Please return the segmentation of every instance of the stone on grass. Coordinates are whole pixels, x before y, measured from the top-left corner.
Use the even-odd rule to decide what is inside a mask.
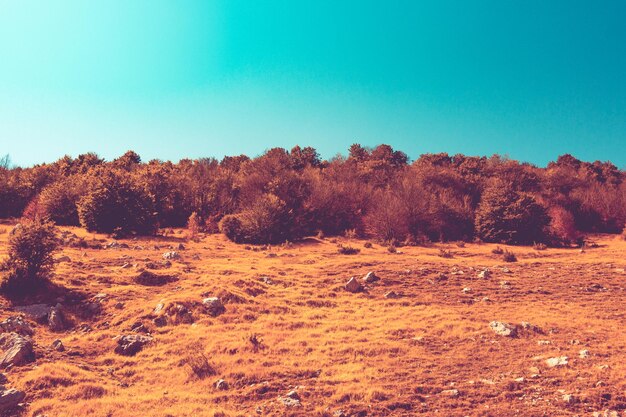
[[[33,335],[34,331],[30,325],[20,316],[13,316],[6,319],[0,323],[0,330],[3,332],[13,332],[19,334],[23,336],[29,336]]]
[[[352,277],[345,285],[345,289],[349,292],[353,293],[357,293],[363,291],[363,286],[357,281],[355,277]]]
[[[364,276],[363,281],[366,283],[373,283],[380,280],[380,279],[374,272],[370,271]]]
[[[25,392],[14,389],[9,389],[7,390],[3,390],[0,394],[0,413],[4,413],[15,408],[23,401],[25,397]]]
[[[180,254],[178,252],[174,251],[170,251],[163,254],[162,256],[164,260],[173,260],[178,259],[180,258]]]
[[[49,313],[51,309],[51,306],[47,304],[31,304],[33,305],[19,306],[13,308],[18,312],[22,313],[34,320],[40,322],[46,320]]]
[[[208,297],[203,299],[203,304],[208,314],[215,317],[225,312],[225,308],[221,300],[217,297]]]
[[[570,359],[566,356],[562,356],[560,357],[556,357],[550,358],[545,361],[546,365],[551,368],[554,367],[564,366],[568,365],[568,360]]]
[[[516,326],[511,325],[507,323],[498,321],[492,321],[489,325],[495,334],[506,337],[515,337],[517,334],[517,330]]]
[[[19,366],[31,362],[35,359],[32,340],[30,338],[24,337],[16,333],[4,333],[0,335],[0,347],[4,353],[0,357],[0,367],[6,367],[10,365]]]
[[[118,345],[115,349],[115,353],[125,356],[133,356],[143,349],[144,345],[152,341],[152,337],[144,335],[138,334],[133,334],[131,335],[125,335],[120,337],[117,341]]]

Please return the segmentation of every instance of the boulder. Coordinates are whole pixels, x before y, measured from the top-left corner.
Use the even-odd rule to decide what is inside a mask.
[[[162,257],[165,260],[171,260],[180,259],[180,255],[178,252],[174,251],[170,251],[163,254]]]
[[[480,271],[478,275],[478,278],[481,279],[487,279],[491,277],[491,272],[489,269],[485,269],[481,271]]]
[[[133,356],[143,349],[145,345],[152,341],[152,337],[144,335],[138,334],[133,334],[131,335],[124,335],[120,337],[117,341],[118,345],[115,349],[115,353],[126,356]]]
[[[59,304],[51,309],[48,315],[48,325],[51,330],[55,332],[62,331],[66,329],[66,321],[61,308],[60,304]]]
[[[379,281],[380,279],[374,272],[370,271],[364,276],[363,280],[364,282],[370,284]]]
[[[402,297],[399,294],[392,290],[392,291],[387,292],[384,296],[386,299],[396,299]]]
[[[135,277],[134,282],[140,285],[149,286],[162,286],[167,284],[171,282],[177,281],[176,277],[169,275],[164,275],[156,274],[152,272],[148,271],[143,271]]]
[[[300,407],[301,405],[301,400],[299,394],[294,390],[292,390],[283,397],[279,396],[278,399],[281,403],[287,407],[291,408],[292,407]]]
[[[217,297],[208,297],[203,299],[203,304],[208,314],[215,317],[225,312],[225,308],[221,300]]]
[[[229,389],[229,385],[225,380],[221,379],[220,379],[216,382],[215,386],[217,390],[227,390]]]
[[[355,277],[352,277],[345,285],[346,292],[347,291],[353,293],[357,293],[363,291],[363,286],[357,281]]]
[[[25,397],[25,392],[14,389],[9,389],[7,390],[3,390],[0,394],[0,413],[4,413],[15,408],[23,401]]]
[[[516,326],[503,322],[497,321],[492,321],[489,325],[490,327],[497,335],[507,337],[515,337],[517,334],[517,330]]]
[[[68,256],[65,255],[60,257],[55,260],[57,263],[70,262],[71,262],[71,258]]]
[[[13,332],[23,336],[33,336],[34,331],[30,325],[20,316],[13,316],[6,319],[0,323],[0,330],[5,333],[9,333]]]
[[[61,340],[60,339],[56,339],[51,345],[51,348],[56,351],[58,352],[62,352],[65,351],[65,348]]]
[[[560,357],[555,357],[547,359],[545,362],[548,367],[555,367],[564,366],[568,365],[568,359],[570,359],[566,356],[562,356]]]
[[[47,304],[31,304],[33,305],[20,306],[14,307],[15,311],[22,313],[34,320],[40,322],[42,322],[46,320],[51,309],[51,306]]]
[[[33,344],[31,339],[20,335],[16,333],[4,333],[0,335],[0,347],[3,351],[3,353],[0,357],[0,367],[6,367],[10,365],[19,366],[33,361],[35,357],[33,350]]]

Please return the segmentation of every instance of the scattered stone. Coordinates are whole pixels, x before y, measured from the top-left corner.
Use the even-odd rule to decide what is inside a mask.
[[[380,279],[374,272],[370,271],[364,276],[363,280],[364,282],[370,284],[379,281]]]
[[[217,390],[227,390],[229,389],[229,385],[225,380],[221,379],[220,378],[217,382],[216,380],[215,386]]]
[[[48,325],[51,330],[55,332],[62,331],[67,327],[65,318],[62,312],[62,308],[60,304],[56,304],[58,305],[50,309],[48,316]]]
[[[450,390],[445,390],[441,391],[441,394],[447,396],[454,398],[456,398],[460,396],[460,392],[456,389],[448,389]]]
[[[619,417],[619,415],[617,411],[609,410],[605,410],[600,412],[595,412],[593,413],[593,417]]]
[[[526,331],[531,331],[536,333],[543,334],[544,333],[541,328],[528,322],[521,322],[521,328]]]
[[[434,279],[435,282],[438,282],[447,281],[448,279],[447,275],[443,273],[439,273]]]
[[[65,348],[61,340],[60,339],[56,339],[51,345],[52,349],[58,352],[62,352],[65,351]]]
[[[266,276],[264,276],[259,279],[264,283],[268,285],[273,285],[273,282],[271,278]]]
[[[551,345],[551,341],[547,340],[540,340],[536,343],[539,345]]]
[[[471,292],[473,290],[469,287],[464,287],[461,291],[462,293],[467,294]]]
[[[131,267],[131,264],[129,263],[124,263],[121,267],[121,269],[126,269]]]
[[[23,401],[25,397],[25,392],[14,389],[9,389],[7,390],[3,390],[0,394],[0,413],[4,413],[16,407]]]
[[[68,256],[64,255],[56,259],[56,262],[59,263],[67,262],[71,262],[71,258]]]
[[[505,290],[511,289],[511,283],[509,281],[503,280],[504,281],[500,281],[500,287],[503,289],[507,289]]]
[[[589,350],[585,349],[579,351],[579,357],[582,359],[588,358],[590,355]]]
[[[124,243],[120,243],[117,241],[114,240],[103,246],[106,249],[122,249],[129,248],[129,246],[128,245]]]
[[[546,365],[551,368],[554,367],[560,366],[564,366],[568,365],[568,360],[570,359],[566,356],[562,356],[560,357],[556,357],[550,358],[545,361]]]
[[[352,277],[345,285],[345,289],[349,292],[353,293],[357,293],[363,291],[363,286],[357,281],[355,277]]]
[[[299,394],[294,390],[288,393],[283,397],[278,396],[278,400],[283,403],[286,407],[300,407],[301,405],[301,400]]]
[[[489,325],[492,330],[499,336],[511,337],[515,337],[517,334],[517,327],[504,322],[492,321]]]
[[[147,286],[162,286],[167,284],[171,282],[177,281],[176,277],[169,275],[161,275],[148,271],[143,271],[136,276],[134,280],[137,284]]]
[[[601,380],[599,381],[594,385],[597,387],[603,387],[607,385],[604,381]]]
[[[116,302],[118,303],[114,304],[114,308],[118,309],[119,310],[123,309],[125,306],[126,305],[122,302]]]
[[[571,394],[564,394],[563,397],[562,396],[564,402],[568,404],[574,404],[577,402],[577,398],[573,395]]]
[[[173,260],[180,259],[180,257],[181,257],[179,253],[175,251],[171,251],[163,254],[162,256],[164,260]]]
[[[203,304],[208,314],[215,317],[225,312],[225,307],[221,301],[218,297],[208,297],[203,300]]]
[[[488,268],[486,269],[485,269],[480,272],[479,271],[478,278],[481,279],[487,279],[491,277],[491,272]]]
[[[392,291],[387,292],[384,296],[386,299],[397,299],[401,297],[399,294],[392,290]]]
[[[3,332],[13,332],[23,336],[29,336],[33,335],[34,331],[30,325],[20,316],[13,316],[6,319],[0,323],[0,330]]]
[[[33,344],[30,338],[24,337],[16,333],[3,333],[0,337],[0,347],[4,352],[0,357],[0,367],[5,367],[11,365],[19,366],[33,361],[35,358],[33,350]]]
[[[23,313],[35,321],[42,322],[47,319],[49,313],[51,309],[51,306],[44,304],[32,304],[34,305],[20,306],[15,307],[16,311]]]
[[[139,352],[148,343],[152,341],[152,337],[144,335],[138,334],[134,334],[132,335],[125,335],[120,337],[117,341],[118,345],[115,349],[115,353],[126,356],[133,356]]]

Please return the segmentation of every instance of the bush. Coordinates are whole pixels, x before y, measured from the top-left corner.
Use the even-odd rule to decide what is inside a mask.
[[[230,239],[236,242],[255,243],[280,243],[286,240],[299,237],[292,232],[298,226],[293,224],[283,201],[273,194],[262,194],[252,204],[249,209],[235,215],[229,215],[224,217],[220,223],[220,230]]]
[[[546,237],[545,230],[548,222],[548,218],[544,208],[537,203],[531,196],[516,192],[511,185],[503,182],[497,181],[485,190],[476,213],[476,230],[480,238],[487,242],[500,242],[510,244],[530,244],[543,241]]]
[[[80,225],[77,206],[79,199],[83,193],[82,188],[77,180],[67,179],[55,182],[43,189],[39,196],[39,209],[43,216],[47,217],[58,225],[76,226]]]
[[[219,223],[219,228],[220,232],[224,234],[227,238],[236,243],[240,243],[244,240],[243,227],[242,222],[238,215],[234,215],[230,214],[223,217]]]
[[[446,250],[442,248],[439,251],[438,256],[444,258],[453,258],[453,254],[450,250]]]
[[[123,236],[132,233],[146,235],[155,234],[157,227],[153,202],[145,190],[118,174],[108,173],[102,181],[81,198],[78,204],[78,213],[81,225],[91,232],[111,233],[115,231]]]
[[[492,249],[492,253],[497,255],[501,255],[504,254],[504,250],[498,246],[496,248]]]
[[[517,258],[515,254],[514,253],[507,250],[506,249],[503,253],[503,260],[506,262],[516,262],[517,260]]]
[[[352,247],[353,246],[347,246],[339,245],[338,250],[339,253],[345,255],[352,255],[360,253],[360,249]]]
[[[23,223],[21,227],[15,228],[9,239],[8,250],[9,257],[4,266],[8,273],[2,284],[2,290],[9,292],[31,292],[38,288],[38,284],[48,279],[52,271],[54,263],[53,256],[58,247],[58,241],[56,235],[57,230],[51,222],[38,220]]]
[[[553,243],[558,245],[563,244],[570,244],[577,241],[581,235],[576,228],[575,219],[574,215],[566,209],[557,205],[556,207],[551,207],[549,211],[550,220],[549,227],[549,233]]]

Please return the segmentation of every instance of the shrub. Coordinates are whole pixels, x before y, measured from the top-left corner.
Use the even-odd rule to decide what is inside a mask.
[[[449,250],[448,250],[441,248],[439,251],[438,256],[444,258],[453,258],[453,253]]]
[[[548,228],[550,236],[554,244],[570,244],[577,241],[581,235],[576,228],[575,219],[574,215],[571,212],[560,206],[550,207],[549,212],[550,222]]]
[[[339,253],[345,255],[351,255],[360,253],[360,249],[352,247],[353,246],[347,246],[339,245],[338,250]]]
[[[115,231],[123,235],[133,233],[145,235],[154,234],[157,228],[153,202],[145,190],[118,174],[108,173],[103,179],[78,201],[78,213],[81,225],[90,231],[105,233],[111,233]]]
[[[83,192],[82,187],[78,180],[68,179],[55,182],[43,189],[39,196],[39,204],[42,215],[47,217],[58,225],[79,226],[79,220],[77,204]]]
[[[517,258],[515,254],[514,253],[507,250],[506,249],[503,253],[503,260],[506,262],[516,262],[517,260]]]
[[[497,181],[489,187],[484,192],[479,206],[476,213],[476,230],[480,238],[487,242],[499,242],[513,244],[530,244],[535,241],[539,242],[544,240],[546,236],[545,231],[548,222],[548,218],[544,208],[537,203],[531,196],[516,192],[511,185],[501,181]]]
[[[492,249],[492,253],[497,255],[501,255],[504,254],[504,250],[500,247],[498,245],[496,248]]]
[[[392,254],[396,254],[397,252],[397,247],[394,245],[390,245],[387,247],[387,251]]]
[[[231,214],[223,217],[219,223],[219,228],[220,232],[224,234],[227,238],[236,243],[240,243],[244,240],[243,227],[242,222],[238,215]]]
[[[58,247],[58,241],[56,235],[56,229],[51,222],[39,220],[23,222],[20,228],[15,228],[9,239],[8,250],[9,257],[4,266],[8,273],[2,285],[3,291],[14,292],[30,292],[36,290],[41,282],[48,279],[52,271],[54,263],[53,256]]]
[[[369,249],[373,247],[373,244],[372,243],[368,241],[369,242],[365,242],[364,245],[365,248]]]
[[[547,245],[543,243],[534,243],[532,248],[538,251],[546,250],[547,249]]]

